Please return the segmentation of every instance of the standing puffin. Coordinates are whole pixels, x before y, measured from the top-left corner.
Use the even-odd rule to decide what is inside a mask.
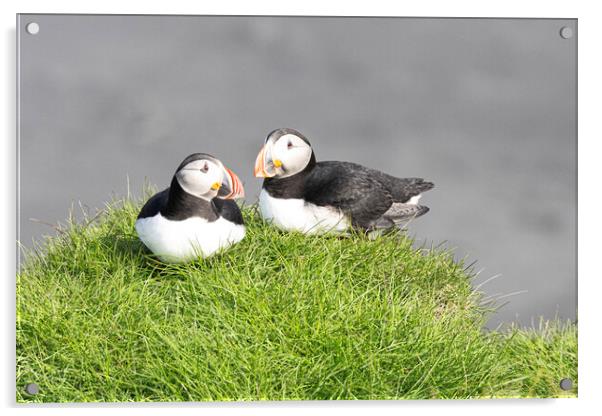
[[[205,258],[242,240],[245,234],[245,228],[240,210],[232,199],[244,196],[244,189],[238,177],[219,160],[210,155],[202,153],[195,153],[185,158],[174,174],[170,187],[152,196],[143,207],[134,226],[140,239],[157,257],[166,262],[186,262],[200,257]]]
[[[259,205],[262,216],[281,229],[299,231],[305,233],[320,233],[328,231],[342,232],[350,228],[368,232],[381,231],[400,226],[411,219],[425,214],[429,209],[418,204],[421,193],[431,189],[435,185],[420,178],[398,178],[354,163],[333,161],[317,162],[309,141],[298,131],[287,128],[280,128],[270,133],[256,159],[254,176],[265,177],[259,199]]]

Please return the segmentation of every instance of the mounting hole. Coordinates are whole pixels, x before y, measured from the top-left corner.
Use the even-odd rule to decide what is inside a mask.
[[[39,386],[35,383],[28,383],[25,387],[25,392],[30,395],[35,395],[39,393]]]
[[[560,388],[563,390],[567,391],[572,389],[573,385],[573,384],[572,380],[568,378],[565,378],[560,381]]]
[[[565,26],[560,29],[560,36],[564,39],[569,39],[573,37],[573,31],[571,27]]]
[[[35,22],[31,22],[26,25],[26,30],[29,34],[34,35],[38,34],[40,29],[39,24]]]
[[[38,34],[40,29],[39,24],[35,22],[31,22],[26,25],[26,30],[28,34],[34,35]]]

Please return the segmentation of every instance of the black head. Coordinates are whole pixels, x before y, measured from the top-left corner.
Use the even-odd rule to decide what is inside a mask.
[[[256,177],[273,178],[285,178],[296,174],[302,171],[315,159],[311,145],[306,137],[296,130],[289,128],[279,128],[269,133],[266,139],[263,147],[258,154],[255,164],[254,174]]]
[[[174,179],[183,191],[193,196],[209,201],[216,197],[227,199],[239,198],[244,196],[244,189],[238,177],[230,170],[224,166],[220,160],[206,153],[195,153],[188,156],[179,166],[174,175]]]

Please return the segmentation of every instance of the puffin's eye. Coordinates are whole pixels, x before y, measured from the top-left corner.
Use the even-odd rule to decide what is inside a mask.
[[[294,146],[293,145],[291,141],[289,140],[287,144],[287,148],[290,149]]]
[[[200,170],[201,172],[205,173],[209,170],[209,166],[207,162],[205,162],[203,166]]]

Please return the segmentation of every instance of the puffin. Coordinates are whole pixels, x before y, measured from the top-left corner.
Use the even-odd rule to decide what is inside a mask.
[[[309,140],[298,131],[290,128],[279,128],[269,133],[256,159],[254,170],[254,177],[264,178],[259,198],[259,209],[263,218],[282,230],[299,232],[309,234],[330,232],[343,233],[353,229],[373,235],[400,228],[410,220],[428,213],[429,208],[418,204],[423,192],[433,189],[434,184],[421,178],[399,178],[355,163],[335,161],[317,161]]]
[[[140,239],[147,248],[161,260],[168,263],[180,263],[208,257],[241,241],[245,235],[245,229],[242,214],[234,199],[244,197],[244,189],[236,174],[224,166],[220,160],[206,153],[194,153],[185,158],[177,169],[168,188],[152,196],[143,206],[135,223],[135,228]]]

